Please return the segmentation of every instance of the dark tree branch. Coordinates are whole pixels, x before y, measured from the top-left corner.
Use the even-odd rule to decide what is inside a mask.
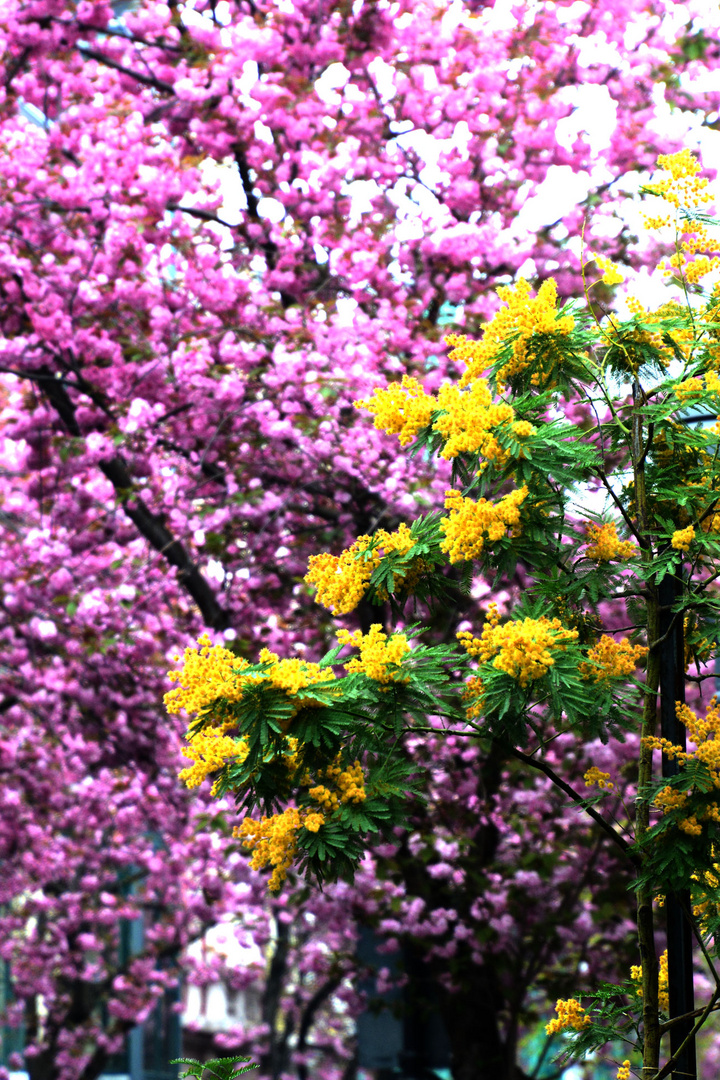
[[[192,560],[181,542],[167,529],[161,516],[152,512],[135,489],[134,481],[122,456],[118,454],[99,463],[100,469],[111,483],[125,512],[141,534],[166,561],[178,570],[178,582],[196,603],[207,626],[217,630],[224,629],[229,625],[229,615],[220,605],[210,584]],[[26,377],[32,378],[53,406],[69,434],[80,438],[81,432],[75,416],[75,408],[62,381],[48,370],[27,373]]]
[[[77,50],[88,59],[93,59],[129,77],[142,84],[166,93],[175,94],[173,85],[150,75],[146,75],[135,71],[106,56],[101,52],[83,45],[78,45]]]

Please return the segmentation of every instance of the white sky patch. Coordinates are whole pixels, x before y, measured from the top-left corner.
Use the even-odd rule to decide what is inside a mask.
[[[329,105],[336,105],[340,104],[342,97],[338,90],[343,89],[346,85],[351,76],[350,72],[341,62],[331,63],[314,84],[315,90],[320,100]]]
[[[591,186],[591,179],[586,171],[574,172],[570,166],[558,166],[554,165],[549,168],[546,179],[536,188],[536,195],[532,198],[526,198],[519,213],[515,219],[513,232],[526,230],[533,232],[562,218],[566,212],[569,205],[575,205],[585,198]],[[532,185],[528,181],[527,190]]]
[[[338,297],[336,304],[336,315],[334,320],[335,326],[345,327],[349,327],[354,324],[355,316],[355,312],[359,305],[357,301],[348,297]]]
[[[578,136],[581,132],[595,154],[610,146],[612,137],[617,121],[617,106],[611,97],[608,89],[605,85],[587,84],[573,87],[564,87],[559,93],[562,102],[573,106],[574,110],[569,116],[560,120],[557,125],[557,142],[569,151]]]
[[[274,223],[280,222],[285,216],[285,208],[280,201],[272,197],[264,197],[259,200],[257,208],[259,216],[267,219]]]

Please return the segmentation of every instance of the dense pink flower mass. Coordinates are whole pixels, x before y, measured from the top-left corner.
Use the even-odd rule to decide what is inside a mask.
[[[587,174],[594,214],[585,241],[622,262],[630,239],[613,217],[611,177],[652,165],[659,153],[675,150],[663,110],[713,120],[720,92],[695,92],[692,80],[717,67],[720,48],[698,4],[668,0],[478,3],[473,0],[252,0],[140,1],[120,16],[102,0],[1,0],[0,5],[0,553],[2,581],[0,695],[0,956],[9,964],[15,995],[7,1020],[25,1024],[31,1080],[94,1080],[129,1028],[146,1016],[193,940],[226,912],[238,913],[238,936],[264,946],[274,933],[276,966],[228,976],[259,989],[263,1023],[225,1037],[224,1046],[260,1055],[264,1075],[337,1078],[352,1066],[347,1020],[361,1005],[350,981],[357,915],[395,940],[409,935],[432,977],[453,1045],[455,1080],[481,1080],[484,1061],[498,1077],[516,1055],[519,1030],[582,970],[611,971],[626,933],[622,900],[606,893],[607,847],[592,834],[579,857],[563,837],[585,825],[539,782],[523,786],[501,754],[432,739],[410,750],[435,761],[434,787],[411,835],[381,847],[356,882],[309,897],[292,882],[278,902],[264,899],[264,881],[228,843],[227,816],[178,787],[180,733],[161,708],[170,658],[207,628],[249,658],[263,645],[315,659],[325,646],[325,621],[302,581],[309,557],[438,505],[448,478],[419,457],[410,461],[351,407],[373,387],[411,369],[433,390],[447,369],[441,328],[449,313],[472,336],[493,305],[493,287],[518,275],[554,276],[565,297],[580,292],[579,262],[563,241],[579,233],[587,204],[560,207],[557,222],[535,233],[518,223],[520,210],[558,166]],[[575,107],[595,92],[616,111],[608,145],[599,146]],[[123,921],[144,913],[143,951],[121,965],[117,948]],[[618,768],[617,754],[556,741],[558,758]],[[211,981],[218,972],[188,960],[191,982]],[[480,582],[465,612],[471,624],[484,588]]]

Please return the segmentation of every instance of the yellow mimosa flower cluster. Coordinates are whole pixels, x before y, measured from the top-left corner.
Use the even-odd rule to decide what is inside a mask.
[[[371,397],[353,402],[355,408],[366,408],[375,418],[373,427],[391,434],[398,434],[402,446],[406,445],[425,427],[429,424],[432,412],[439,407],[435,398],[425,392],[421,384],[413,377],[404,375],[399,383],[394,383],[384,388],[374,388]]]
[[[463,701],[469,702],[466,709],[466,715],[468,720],[474,720],[482,715],[484,689],[482,681],[478,676],[472,676],[467,681],[463,696],[462,694]]]
[[[676,702],[676,715],[686,727],[689,739],[695,744],[695,750],[687,751],[665,739],[654,736],[643,739],[644,746],[660,750],[668,757],[675,760],[681,765],[692,759],[702,761],[708,768],[714,787],[720,789],[720,711],[716,695],[710,700],[704,720],[699,718],[685,703]],[[700,835],[702,831],[702,821],[712,821],[720,823],[720,806],[716,801],[705,807],[700,818],[691,814],[677,824],[680,829],[690,835]],[[663,809],[671,809],[677,806],[684,806],[686,799],[673,798],[666,787],[655,798],[654,803]]]
[[[247,685],[265,682],[285,691],[291,697],[310,685],[330,681],[336,678],[331,669],[298,659],[282,659],[265,648],[259,654],[259,662],[272,665],[266,673],[243,675],[243,671],[251,665],[222,646],[212,646],[209,636],[205,634],[198,639],[199,649],[185,648],[182,669],[168,672],[168,680],[182,684],[164,695],[164,702],[169,713],[174,714],[183,709],[189,714],[199,714],[219,697],[239,702]]]
[[[487,462],[495,461],[501,466],[508,460],[509,452],[502,448],[493,431],[513,421],[515,413],[511,405],[505,401],[494,402],[487,380],[480,378],[474,379],[469,389],[450,383],[443,383],[436,397],[425,393],[418,381],[405,375],[402,381],[373,391],[372,397],[355,402],[355,407],[368,409],[375,417],[374,426],[391,434],[398,434],[402,445],[408,444],[429,422],[433,413],[437,414],[432,429],[442,436],[445,443],[440,456],[449,460],[461,453],[481,453]],[[517,438],[528,438],[535,430],[527,421],[520,421],[512,428]]]
[[[395,634],[389,637],[383,632],[381,624],[373,624],[368,634],[364,635],[358,630],[352,633],[342,628],[337,633],[337,639],[340,644],[347,645],[360,649],[360,657],[352,659],[344,665],[348,673],[363,673],[375,681],[385,684],[395,681],[407,682],[409,677],[401,674],[402,657],[410,651],[410,646],[405,634]]]
[[[404,554],[412,549],[416,543],[407,525],[403,523],[393,534],[381,529],[372,536],[362,535],[338,556],[326,552],[311,556],[309,560],[309,569],[304,578],[305,582],[316,587],[317,591],[316,601],[338,615],[352,612],[364,596],[372,574],[384,556],[394,551]],[[408,584],[412,581],[409,575],[406,580]]]
[[[511,429],[514,435],[519,439],[524,439],[529,437],[536,433],[536,429],[529,421],[521,420],[511,424]]]
[[[250,666],[248,662],[221,646],[213,646],[209,635],[203,634],[198,640],[199,649],[188,647],[184,650],[182,670],[168,672],[168,680],[183,684],[164,694],[164,702],[168,712],[173,715],[184,709],[188,714],[199,713],[219,696],[235,701],[241,700],[244,685],[249,681],[259,681],[259,676],[242,677],[242,670]],[[174,659],[178,663],[181,659],[178,654]]]
[[[704,390],[703,379],[698,377],[692,377],[676,385],[674,392],[679,401],[683,401],[692,396],[703,393]]]
[[[340,804],[351,803],[362,803],[366,798],[363,770],[358,760],[344,770],[339,765],[339,755],[335,763],[324,771],[322,778],[330,782],[332,788],[325,784],[320,784],[310,788],[309,793],[310,797],[319,802],[326,813],[331,813],[339,808]]]
[[[584,1009],[576,999],[572,998],[565,1000],[560,998],[555,1004],[557,1016],[546,1025],[546,1034],[550,1035],[566,1029],[582,1030],[590,1025],[591,1021]]]
[[[619,678],[632,674],[642,659],[646,657],[649,648],[641,645],[632,645],[628,639],[624,638],[618,643],[610,635],[603,635],[597,645],[588,650],[588,663],[580,663],[579,670],[582,676],[588,679],[592,677],[597,682],[612,678]]]
[[[598,767],[592,766],[584,773],[584,782],[587,787],[592,787],[596,785],[600,788],[610,790],[614,788],[614,783],[610,781],[610,773],[601,771]]]
[[[667,786],[658,792],[654,799],[654,805],[663,810],[667,811],[683,807],[687,802],[689,797],[687,792],[678,791],[669,786]]]
[[[564,628],[559,619],[531,618],[499,624],[499,614],[497,606],[490,604],[488,616],[480,638],[476,638],[468,631],[460,631],[456,636],[469,655],[508,674],[524,687],[530,682],[544,677],[555,662],[552,651],[565,651],[568,642],[578,640],[578,631]]]
[[[598,267],[602,272],[602,282],[608,285],[612,285],[621,283],[625,280],[623,275],[618,268],[609,258],[597,253],[589,252],[589,256],[595,261]]]
[[[713,200],[706,179],[698,177],[700,166],[689,149],[685,148],[677,154],[658,156],[658,166],[670,174],[644,189],[649,193],[660,197],[676,209],[676,225],[683,237],[679,246],[681,250],[657,265],[667,276],[671,275],[674,270],[682,270],[688,283],[695,284],[708,274],[720,267],[720,258],[717,254],[711,257],[706,252],[719,250],[720,244],[711,240],[706,223],[696,219],[677,219],[677,212],[681,210],[698,210]],[[672,223],[672,215],[665,213],[654,215],[643,215],[646,228],[652,229],[666,226]]]
[[[659,1005],[660,1010],[669,1014],[668,968],[668,963],[667,950],[665,950],[659,958],[659,971],[658,975]],[[640,984],[642,983],[643,971],[642,965],[633,965],[630,972],[631,980]],[[639,984],[636,988],[637,995],[642,997],[642,988]]]
[[[695,537],[695,528],[691,525],[684,529],[675,531],[671,540],[671,546],[675,549],[680,551],[687,552],[691,544]]]
[[[242,841],[242,846],[253,853],[250,864],[253,869],[261,870],[270,865],[273,869],[268,885],[269,891],[278,891],[284,882],[297,850],[297,832],[303,823],[301,813],[298,809],[291,807],[282,813],[268,817],[263,816],[259,822],[247,816],[239,826],[234,827],[232,835]],[[317,827],[310,830],[317,831]]]
[[[502,497],[498,503],[493,504],[483,498],[477,501],[463,497],[459,491],[452,489],[445,492],[445,508],[450,511],[450,515],[441,519],[439,526],[445,537],[440,546],[442,551],[448,554],[451,563],[478,558],[487,541],[494,542],[501,538],[510,527],[512,536],[520,535],[520,506],[530,491],[526,485]]]
[[[587,557],[598,562],[608,562],[614,559],[626,560],[632,558],[637,552],[636,546],[628,541],[622,541],[618,538],[615,523],[609,522],[599,526],[593,523],[587,524],[586,535],[588,543],[585,553]]]
[[[481,453],[487,461],[496,461],[501,467],[509,456],[492,433],[494,429],[511,422],[515,415],[512,406],[505,402],[493,403],[491,391],[486,380],[478,378],[467,391],[462,391],[456,384],[444,383],[438,394],[437,408],[443,411],[433,425],[433,429],[443,436],[445,444],[439,456],[450,460],[461,453]]]
[[[485,327],[481,341],[468,340],[464,335],[449,334],[445,341],[454,348],[449,359],[465,363],[467,368],[459,383],[462,388],[484,374],[496,358],[507,338],[518,335],[512,346],[512,358],[497,374],[498,385],[505,385],[512,377],[524,372],[536,358],[540,348],[532,339],[537,335],[568,335],[574,328],[574,318],[569,315],[557,318],[557,286],[552,278],[542,284],[535,297],[531,296],[531,289],[527,280],[521,279],[513,286],[502,286],[497,289],[497,295],[505,304]],[[543,381],[544,373],[538,370],[530,380],[536,386]],[[546,356],[549,351],[549,342],[544,340],[541,349]]]
[[[188,744],[182,749],[183,756],[192,760],[194,764],[180,771],[177,778],[189,788],[197,787],[212,773],[222,768],[229,759],[236,758],[242,763],[248,755],[248,747],[245,740],[229,736],[224,733],[235,725],[232,720],[217,726],[207,727],[188,738]],[[215,794],[214,784],[210,794]]]
[[[671,174],[645,188],[648,192],[659,196],[676,208],[697,208],[712,201],[712,196],[708,190],[708,180],[697,176],[701,166],[687,147],[679,152],[669,155],[660,155],[657,160],[658,167]]]
[[[622,1064],[618,1069],[616,1076],[616,1080],[630,1080],[631,1073],[630,1068],[631,1064],[629,1059],[625,1059]]]

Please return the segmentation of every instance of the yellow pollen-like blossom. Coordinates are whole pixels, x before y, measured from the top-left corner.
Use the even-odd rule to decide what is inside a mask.
[[[587,787],[592,787],[596,785],[600,788],[609,790],[614,788],[614,784],[610,780],[610,773],[601,771],[598,767],[592,766],[584,773],[584,782]]]
[[[278,891],[284,882],[297,850],[297,832],[302,823],[300,811],[295,808],[288,808],[283,813],[267,817],[263,816],[259,822],[247,816],[241,824],[233,829],[233,836],[241,840],[243,847],[253,852],[250,865],[254,869],[260,870],[270,865],[274,868],[268,884],[269,891]]]
[[[550,1035],[566,1029],[582,1030],[590,1025],[591,1021],[584,1009],[576,999],[572,998],[565,1000],[560,998],[556,1003],[556,1010],[557,1016],[546,1025],[546,1034]]]
[[[291,807],[280,813],[269,817],[263,816],[259,822],[248,816],[233,831],[232,836],[241,840],[243,847],[252,852],[250,866],[254,869],[261,870],[268,866],[274,867],[267,886],[271,892],[277,892],[284,882],[297,852],[297,837],[300,827],[316,834],[325,822],[325,816],[317,811],[307,811]]]
[[[680,551],[687,552],[691,544],[695,537],[695,528],[691,525],[684,529],[675,531],[671,540],[671,546],[675,549]]]
[[[209,635],[203,634],[198,640],[199,649],[187,647],[184,651],[182,670],[167,672],[170,682],[177,682],[182,684],[164,695],[164,701],[168,712],[173,715],[184,709],[188,714],[199,713],[218,697],[238,701],[242,696],[244,686],[249,681],[259,681],[259,675],[244,677],[241,671],[250,666],[248,662],[221,646],[213,646]],[[174,660],[179,661],[181,656],[176,656]]]
[[[667,785],[665,788],[658,792],[653,801],[653,804],[660,809],[667,811],[683,807],[687,802],[689,797],[687,792],[678,791]]]
[[[383,632],[381,624],[373,624],[368,634],[364,635],[358,630],[352,633],[341,628],[337,633],[337,639],[340,644],[347,645],[360,649],[360,657],[351,660],[344,666],[350,674],[363,673],[373,680],[385,684],[395,681],[408,681],[409,676],[402,676],[401,667],[403,656],[411,650],[405,634],[395,634],[389,637]]]
[[[305,582],[317,588],[317,601],[337,615],[352,612],[364,597],[372,574],[385,556],[391,552],[407,553],[417,544],[408,527],[403,522],[395,532],[391,533],[381,529],[372,536],[361,536],[338,556],[322,553],[310,557],[308,574],[304,577]],[[408,575],[408,585],[412,579]]]
[[[309,794],[311,798],[318,802],[326,813],[331,813],[338,809],[341,804],[352,803],[358,804],[366,800],[366,795],[363,770],[358,760],[343,770],[339,765],[339,755],[334,764],[325,769],[320,778],[326,782],[310,787]]]
[[[551,352],[551,342],[548,338],[566,336],[574,329],[574,318],[568,315],[557,318],[557,286],[553,279],[545,280],[534,298],[527,280],[521,279],[514,286],[502,286],[497,289],[497,295],[505,304],[485,327],[481,341],[472,341],[461,335],[450,334],[445,339],[452,348],[450,359],[465,363],[467,368],[460,381],[461,388],[481,377],[492,364],[506,340],[517,335],[512,345],[512,357],[497,374],[498,385],[502,385],[523,372],[541,355]],[[536,371],[530,381],[537,385],[541,384],[546,376],[544,372]],[[545,339],[542,343],[536,340],[542,335]]]
[[[566,629],[557,618],[551,620],[544,617],[537,619],[528,618],[499,625],[498,609],[492,604],[480,638],[476,638],[468,631],[458,632],[457,637],[468,654],[508,674],[524,687],[530,682],[544,677],[555,662],[552,652],[565,651],[568,642],[577,640],[579,631]]]
[[[702,378],[696,377],[692,377],[678,384],[675,388],[674,393],[680,401],[684,401],[691,396],[702,393],[704,389]]]
[[[703,720],[684,703],[676,702],[676,714],[686,728],[689,740],[695,744],[695,749],[687,751],[665,739],[654,736],[643,738],[643,744],[648,747],[661,750],[668,758],[676,760],[681,766],[692,760],[701,761],[707,766],[714,788],[720,789],[720,711],[717,697],[712,697]],[[678,828],[690,835],[702,835],[702,821],[720,822],[720,804],[714,801],[703,808],[700,818],[694,813],[678,822]],[[674,793],[668,786],[655,797],[655,804],[666,811],[677,807],[683,808],[691,793]]]
[[[478,378],[469,389],[464,391],[454,384],[446,383],[439,390],[437,407],[443,411],[433,424],[433,430],[441,434],[445,442],[440,457],[451,459],[462,453],[480,453],[488,461],[495,461],[501,466],[508,458],[508,452],[502,448],[492,431],[514,420],[514,409],[506,402],[494,402],[487,381]]]
[[[659,994],[658,1001],[660,1010],[666,1013],[669,1012],[668,967],[667,949],[665,950],[659,958],[658,987]],[[632,981],[641,984],[643,975],[643,970],[642,965],[632,965],[630,974]],[[642,988],[639,984],[635,989],[638,996],[642,997]]]
[[[433,396],[426,394],[421,384],[411,376],[404,375],[400,382],[391,384],[384,388],[375,388],[369,398],[354,401],[354,407],[367,409],[375,418],[373,427],[391,434],[399,434],[401,446],[408,444],[425,427],[429,424],[432,413],[438,408],[438,402]]]
[[[618,678],[632,674],[642,659],[647,656],[648,648],[641,645],[632,645],[626,637],[617,643],[610,635],[603,635],[597,645],[588,650],[588,663],[582,663],[579,667],[579,671],[584,678],[593,678],[597,682],[612,678]]]
[[[512,536],[520,535],[520,506],[529,493],[526,485],[507,494],[497,504],[492,504],[483,498],[477,501],[462,496],[458,490],[446,490],[445,507],[451,514],[440,520],[440,530],[446,535],[440,546],[442,551],[450,555],[450,563],[477,558],[483,550],[487,541],[494,542],[506,534],[509,527]]]
[[[618,1069],[616,1076],[616,1080],[630,1080],[631,1073],[630,1068],[631,1064],[629,1059],[625,1059],[622,1064]]]
[[[536,433],[536,428],[528,421],[522,420],[512,423],[511,428],[514,435],[519,439],[523,439],[528,438]]]
[[[207,727],[188,738],[188,744],[182,749],[183,756],[192,760],[194,764],[182,770],[177,778],[189,788],[197,787],[211,774],[222,768],[229,759],[236,758],[242,763],[248,755],[247,741],[226,735],[226,731],[234,726],[234,721],[229,721],[217,726]],[[216,793],[213,786],[212,794]]]
[[[608,285],[612,285],[621,283],[625,280],[624,276],[616,265],[609,258],[597,253],[589,252],[590,258],[594,259],[598,267],[602,272],[602,282]]]
[[[511,405],[503,401],[494,402],[487,380],[480,378],[474,380],[468,390],[450,382],[442,384],[436,398],[426,394],[415,379],[405,375],[402,382],[374,390],[372,397],[355,402],[356,407],[365,408],[375,415],[374,427],[392,434],[399,434],[401,445],[406,445],[429,423],[433,412],[438,414],[433,424],[433,430],[442,436],[445,444],[440,455],[449,460],[461,453],[479,453],[487,460],[502,465],[508,460],[509,452],[502,447],[496,436],[497,429],[512,422],[515,414]],[[515,433],[519,437],[528,437],[535,429],[523,420]]]
[[[320,827],[325,823],[325,819],[322,813],[316,812],[310,812],[307,815],[303,823],[305,829],[314,833],[318,832]]]
[[[599,526],[593,523],[587,525],[586,536],[588,540],[586,551],[586,557],[599,562],[606,562],[616,559],[626,560],[632,558],[637,552],[636,546],[628,541],[620,541],[617,535],[616,526],[612,521]]]
[[[708,224],[695,214],[681,215],[682,210],[698,211],[712,200],[707,179],[698,177],[700,166],[689,149],[685,148],[677,154],[658,156],[658,166],[669,174],[645,188],[648,194],[658,196],[675,209],[674,222],[681,239],[679,245],[680,251],[658,264],[665,276],[671,276],[674,270],[681,271],[689,284],[695,284],[708,274],[720,268],[720,257],[716,254],[711,257],[707,252],[718,251],[718,243],[711,238],[708,229]],[[646,228],[654,229],[673,224],[673,215],[664,211],[654,215],[644,215]]]
[[[169,680],[182,684],[165,694],[164,700],[169,713],[174,714],[183,709],[190,714],[200,714],[219,697],[235,702],[241,699],[246,685],[264,682],[283,690],[291,697],[308,686],[333,680],[335,676],[331,669],[298,659],[282,659],[265,649],[260,652],[259,662],[271,664],[266,673],[243,674],[250,664],[221,646],[212,646],[208,635],[204,634],[198,640],[199,649],[185,648],[182,669],[168,672]]]

